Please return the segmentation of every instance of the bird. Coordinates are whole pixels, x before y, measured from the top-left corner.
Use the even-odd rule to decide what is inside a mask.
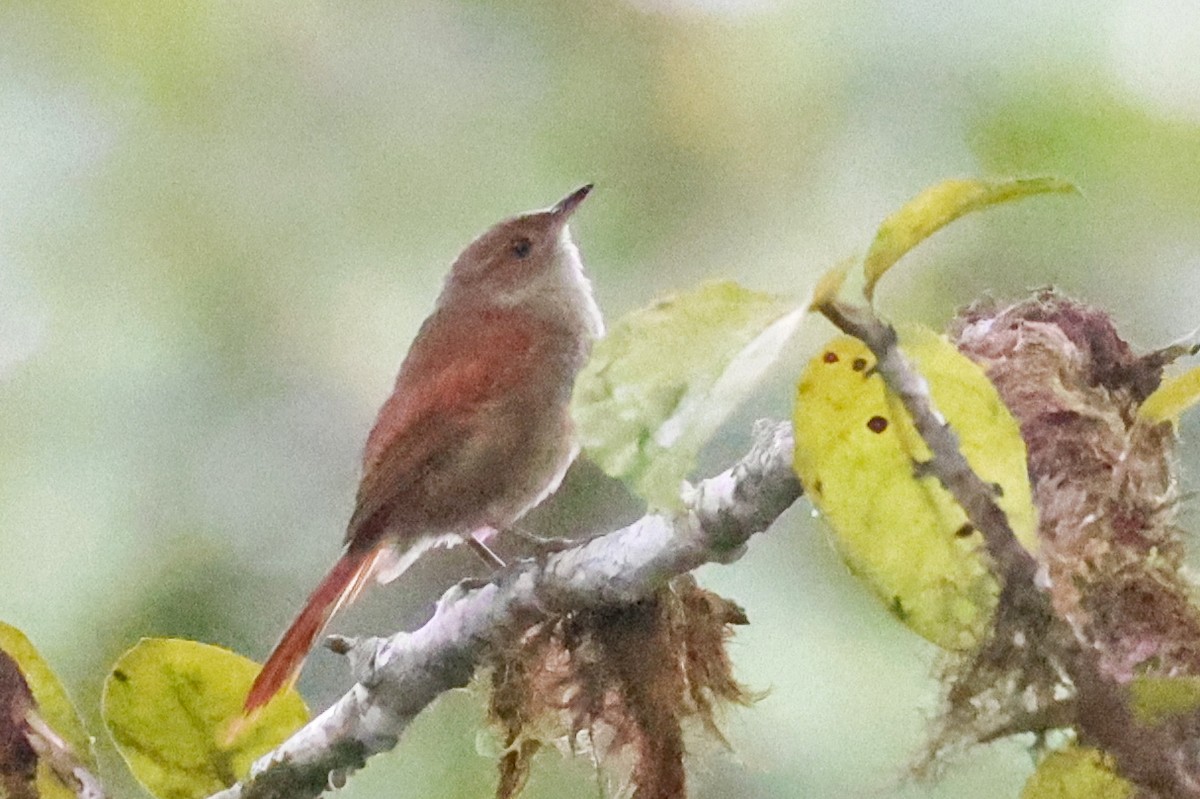
[[[296,681],[305,658],[330,620],[371,582],[391,582],[430,547],[466,542],[487,556],[486,539],[512,524],[557,489],[579,450],[569,410],[574,381],[604,330],[603,319],[567,222],[592,189],[588,183],[552,206],[506,218],[475,238],[454,261],[430,316],[423,322],[400,367],[392,393],[383,404],[366,441],[355,506],[346,528],[343,552],[271,652],[243,702],[247,718]]]

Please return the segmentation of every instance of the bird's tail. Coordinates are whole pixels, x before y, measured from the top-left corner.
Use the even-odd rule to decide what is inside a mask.
[[[249,715],[272,699],[276,694],[290,686],[296,679],[302,665],[313,645],[332,617],[339,609],[353,601],[371,577],[377,564],[388,559],[389,549],[386,545],[372,549],[347,551],[312,593],[303,609],[284,634],[270,655],[253,684],[244,703],[244,714]]]

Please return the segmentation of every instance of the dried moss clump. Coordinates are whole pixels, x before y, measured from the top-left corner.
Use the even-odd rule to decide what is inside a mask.
[[[525,785],[533,755],[545,744],[560,744],[573,750],[588,746],[602,762],[628,762],[630,786],[636,799],[663,799],[684,796],[685,724],[697,722],[720,740],[716,719],[722,703],[749,703],[753,698],[734,678],[725,645],[735,625],[748,623],[740,607],[698,586],[690,576],[680,577],[651,598],[633,605],[578,612],[539,623],[528,630],[509,650],[497,653],[492,664],[491,720],[501,729],[504,746],[497,797],[515,797]]]
[[[1188,746],[1170,731],[1195,726],[1180,719],[1154,730],[1115,729],[1133,718],[1127,686],[1145,675],[1200,675],[1200,613],[1193,601],[1194,587],[1184,574],[1181,533],[1172,523],[1177,499],[1174,457],[1175,431],[1170,423],[1149,424],[1138,419],[1138,408],[1161,382],[1163,367],[1179,350],[1137,354],[1120,338],[1109,315],[1048,290],[1015,304],[980,302],[963,311],[950,329],[959,349],[982,366],[1019,423],[1028,449],[1029,471],[1039,515],[1039,562],[1046,592],[1031,586],[1005,586],[991,639],[977,652],[946,664],[947,707],[933,746],[934,753],[1012,733],[1070,726],[1082,737],[1108,745],[1122,736],[1131,742],[1117,760],[1128,766],[1140,736],[1160,750]]]

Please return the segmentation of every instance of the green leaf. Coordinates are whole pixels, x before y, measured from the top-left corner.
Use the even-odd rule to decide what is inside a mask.
[[[1038,178],[1000,181],[972,180],[947,180],[927,188],[886,219],[879,228],[864,262],[866,281],[864,291],[868,300],[872,299],[876,283],[900,258],[938,230],[964,215],[990,206],[1044,193],[1069,193],[1077,191],[1073,184],[1056,178]]]
[[[1200,677],[1188,676],[1138,676],[1130,683],[1131,703],[1137,720],[1141,723],[1149,725],[1158,724],[1173,716],[1191,712],[1200,708]]]
[[[1022,790],[1019,799],[1131,799],[1136,793],[1134,786],[1117,774],[1111,760],[1098,750],[1086,747],[1072,746],[1063,750],[1052,752],[1043,759]]]
[[[260,667],[255,662],[219,647],[177,639],[144,639],[118,659],[105,683],[102,704],[103,718],[118,749],[139,781],[159,799],[189,799],[208,796],[245,776],[254,760],[278,745],[308,720],[308,711],[298,694],[291,688],[249,719],[242,716],[242,702]]]
[[[775,296],[753,292],[730,282],[715,282],[659,301],[620,319],[606,338],[597,343],[593,356],[576,383],[572,410],[584,451],[609,474],[620,479],[657,509],[678,506],[680,485],[692,468],[698,452],[723,421],[761,379],[800,322],[805,308]]]
[[[60,681],[26,636],[18,629],[0,621],[0,648],[15,661],[26,681],[37,707],[37,712],[50,728],[71,746],[78,761],[94,772],[96,767],[91,738],[87,733],[76,710]],[[42,799],[75,799],[74,792],[62,784],[45,762],[38,762],[37,789]]]

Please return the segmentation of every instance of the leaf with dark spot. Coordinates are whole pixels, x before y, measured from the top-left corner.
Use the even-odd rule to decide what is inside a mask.
[[[227,787],[246,774],[252,762],[283,741],[307,721],[308,712],[298,694],[291,688],[249,718],[242,717],[242,703],[259,667],[255,662],[218,647],[188,641],[165,639],[145,639],[123,655],[107,678],[102,699],[103,718],[118,749],[139,781],[159,799],[199,799]]]

